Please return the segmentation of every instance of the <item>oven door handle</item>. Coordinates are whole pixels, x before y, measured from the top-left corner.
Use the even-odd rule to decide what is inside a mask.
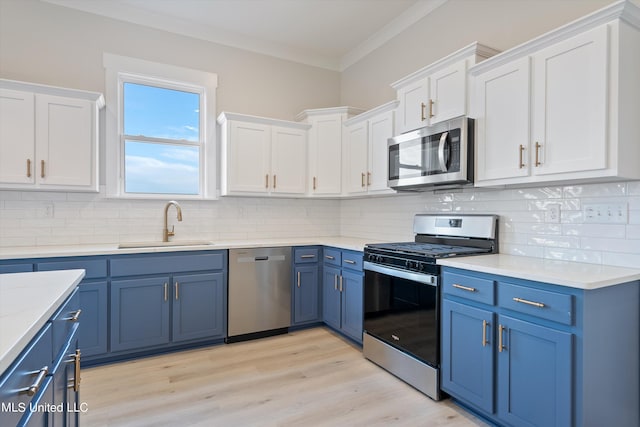
[[[445,148],[447,141],[448,132],[443,132],[440,138],[438,149],[438,158],[440,166],[441,172],[447,172],[448,168],[447,165],[447,159],[445,159]]]
[[[365,271],[371,271],[387,275],[417,282],[432,286],[438,286],[438,277],[434,275],[420,273],[404,270],[383,266],[366,261],[365,261],[363,265]]]

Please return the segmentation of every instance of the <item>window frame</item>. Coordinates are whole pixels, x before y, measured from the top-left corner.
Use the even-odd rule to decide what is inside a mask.
[[[216,189],[217,161],[217,154],[215,101],[217,84],[217,74],[211,73],[104,53],[104,59],[107,101],[106,116],[106,128],[105,161],[106,195],[111,198],[130,199],[147,199],[210,200],[218,198],[220,192]],[[199,142],[159,138],[126,138],[124,131],[124,83],[132,83],[200,94],[200,123]],[[146,142],[168,143],[183,142],[187,145],[200,147],[199,166],[199,194],[149,193],[125,193],[125,140],[132,140]]]

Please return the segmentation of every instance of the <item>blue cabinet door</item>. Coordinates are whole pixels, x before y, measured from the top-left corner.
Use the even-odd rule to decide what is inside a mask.
[[[442,389],[461,399],[470,403],[491,414],[494,410],[494,366],[495,342],[494,338],[495,325],[493,312],[480,309],[444,299],[442,306],[441,326],[442,330],[442,342],[441,383]]]
[[[173,320],[172,324],[173,334],[172,341],[176,342],[204,338],[223,338],[226,330],[225,323],[226,317],[224,309],[226,300],[224,273],[214,273],[174,276],[172,285],[173,313]]]
[[[88,357],[107,353],[108,333],[108,319],[107,315],[108,297],[108,286],[106,280],[101,282],[81,283],[79,287],[80,307],[82,311],[80,318],[79,329],[79,343],[83,356]]]
[[[319,320],[319,288],[318,267],[316,263],[315,265],[297,266],[294,270],[294,288],[293,292],[294,298],[294,324],[301,324],[309,322],[314,322]]]
[[[351,272],[343,269],[342,274],[342,304],[341,309],[342,331],[358,342],[362,344],[363,324],[363,274],[356,272]]]
[[[498,416],[508,424],[520,426],[572,426],[572,368],[573,338],[572,334],[501,315],[498,317],[499,327],[497,331],[498,347],[502,342],[502,351],[498,351]]]
[[[169,307],[170,303],[169,277],[160,277],[158,278],[151,278],[124,280],[113,280],[111,286],[111,351],[118,351],[134,349],[163,344],[167,344],[169,340],[170,311]]]
[[[341,294],[338,286],[340,278],[341,272],[340,268],[331,267],[326,265],[325,263],[323,271],[323,319],[326,324],[336,329],[340,329],[341,325]]]
[[[74,427],[79,425],[79,416],[78,412],[81,407],[78,389],[80,384],[75,382],[76,364],[80,364],[80,355],[75,355],[78,348],[78,325],[75,325],[75,330],[67,340],[60,358],[55,363],[53,369],[53,399],[56,405],[62,405],[63,411],[52,412],[53,426]]]

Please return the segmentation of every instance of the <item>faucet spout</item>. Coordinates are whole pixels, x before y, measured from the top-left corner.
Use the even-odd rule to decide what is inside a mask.
[[[177,213],[177,220],[182,222],[182,211],[180,205],[175,201],[170,201],[165,205],[164,212],[164,221],[163,238],[163,242],[168,242],[170,237],[175,236],[175,230],[174,232],[175,227],[173,225],[171,230],[168,229],[168,211],[171,205],[175,206]]]

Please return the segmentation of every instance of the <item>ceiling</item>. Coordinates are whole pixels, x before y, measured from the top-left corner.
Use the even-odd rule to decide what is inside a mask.
[[[90,0],[40,0],[47,2],[96,14],[248,50],[302,63],[340,71],[351,65],[447,1],[443,0]]]

